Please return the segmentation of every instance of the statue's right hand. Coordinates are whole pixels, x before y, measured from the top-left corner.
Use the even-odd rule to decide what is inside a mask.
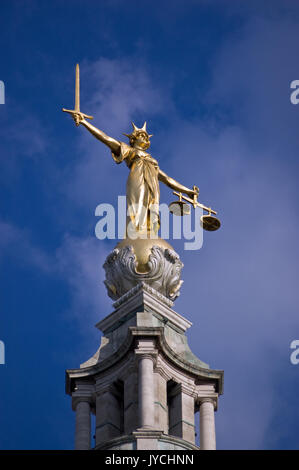
[[[73,113],[72,116],[75,122],[76,126],[79,126],[82,121],[84,121],[84,118],[81,113]]]

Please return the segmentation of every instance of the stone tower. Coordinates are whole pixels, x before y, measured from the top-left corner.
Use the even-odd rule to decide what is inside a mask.
[[[192,323],[173,310],[173,302],[178,295],[182,282],[180,278],[183,263],[170,245],[161,239],[153,240],[123,240],[108,256],[104,265],[108,294],[114,301],[114,311],[95,326],[103,333],[100,346],[95,355],[78,368],[66,371],[66,391],[72,398],[72,407],[76,414],[75,449],[91,449],[91,412],[96,415],[95,449],[116,450],[182,450],[216,449],[214,413],[217,409],[219,396],[223,389],[223,371],[212,369],[193,354],[188,345],[185,333]],[[199,410],[200,447],[195,445],[195,414]]]

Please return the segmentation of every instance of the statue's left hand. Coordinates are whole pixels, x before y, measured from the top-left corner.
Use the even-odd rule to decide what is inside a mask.
[[[188,192],[188,194],[190,197],[197,196],[198,196],[199,192],[199,188],[197,186],[193,186],[193,189]]]

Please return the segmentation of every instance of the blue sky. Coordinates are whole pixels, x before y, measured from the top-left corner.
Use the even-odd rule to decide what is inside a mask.
[[[81,108],[94,116],[94,124],[116,138],[123,139],[122,132],[129,132],[131,119],[140,127],[147,119],[149,132],[153,134],[151,150],[165,172],[188,186],[199,185],[202,201],[218,209],[222,224],[220,232],[205,234],[202,250],[184,251],[181,239],[172,242],[184,262],[183,287],[174,309],[194,323],[187,335],[193,352],[215,369],[224,369],[224,394],[220,399],[216,420],[218,449],[298,449],[298,403],[299,367],[290,363],[290,342],[299,338],[298,292],[298,180],[299,107],[290,103],[290,82],[299,78],[299,65],[296,48],[299,37],[299,4],[294,1],[158,1],[11,1],[3,0],[0,6],[0,79],[5,82],[6,102],[0,108],[0,185],[1,191],[0,240],[1,292],[0,340],[5,342],[6,364],[0,366],[0,449],[69,449],[73,448],[74,418],[69,398],[64,392],[64,370],[76,367],[90,357],[99,345],[99,334],[93,325],[113,309],[104,287],[102,264],[116,241],[99,241],[94,234],[96,206],[102,202],[116,204],[118,195],[124,194],[128,171],[125,165],[115,165],[108,151],[60,110],[73,105],[74,67],[79,61],[81,69]],[[161,188],[161,202],[170,202],[174,199],[168,188]]]

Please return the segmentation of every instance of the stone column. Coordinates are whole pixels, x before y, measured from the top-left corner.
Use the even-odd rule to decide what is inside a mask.
[[[215,450],[216,448],[215,421],[214,414],[214,399],[207,398],[200,401],[200,450]]]
[[[153,357],[149,355],[141,355],[139,359],[138,370],[138,392],[139,414],[139,424],[141,428],[154,428],[154,384],[153,361]]]
[[[90,404],[88,400],[81,400],[79,399],[76,405],[76,420],[75,443],[75,450],[89,450],[91,446],[91,425],[90,408]]]

